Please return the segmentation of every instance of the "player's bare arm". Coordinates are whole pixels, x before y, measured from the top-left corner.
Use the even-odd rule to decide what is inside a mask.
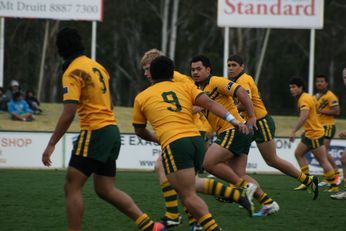
[[[145,140],[154,142],[159,144],[159,142],[155,134],[149,130],[145,127],[136,127],[134,128],[136,135]]]
[[[49,141],[45,150],[42,155],[42,161],[45,166],[50,166],[51,164],[50,156],[51,156],[54,150],[56,144],[61,138],[65,133],[70,126],[74,118],[77,109],[77,105],[75,104],[64,104],[63,112],[62,113],[59,119],[55,129]]]
[[[301,110],[299,116],[298,121],[292,130],[290,135],[289,138],[289,139],[292,143],[295,139],[296,132],[303,126],[307,119],[309,115],[309,110]]]

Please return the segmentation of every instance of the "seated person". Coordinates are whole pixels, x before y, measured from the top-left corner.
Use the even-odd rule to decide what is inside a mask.
[[[35,114],[39,114],[43,111],[39,108],[40,104],[40,103],[38,99],[34,96],[34,92],[31,90],[27,90],[26,92],[25,99],[28,104],[30,108],[34,113]]]
[[[11,115],[11,118],[15,120],[26,121],[31,121],[34,119],[32,115],[32,111],[27,103],[22,97],[20,92],[17,92],[13,94],[13,97],[8,104],[8,111]]]
[[[20,92],[22,96],[24,96],[24,92],[22,91],[18,81],[16,80],[11,80],[10,85],[10,86],[6,92],[7,93],[5,93],[7,97],[9,100],[13,98],[13,94],[16,92]]]
[[[6,96],[3,88],[1,86],[0,89],[0,111],[7,111],[7,106],[8,100],[7,96]]]

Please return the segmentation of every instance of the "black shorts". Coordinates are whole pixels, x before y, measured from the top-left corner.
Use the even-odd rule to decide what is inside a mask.
[[[116,125],[109,125],[100,129],[90,131],[82,130],[78,138],[74,143],[74,145],[69,165],[83,172],[86,176],[90,176],[92,172],[99,175],[110,176],[115,176],[116,160],[119,154],[120,150],[121,143],[120,138],[120,133]]]
[[[71,155],[71,160],[70,158],[69,166],[77,169],[82,172],[82,173],[88,177],[93,173],[97,174],[97,175],[113,177],[116,175],[116,160],[109,159],[109,160],[104,163],[100,161],[94,159],[81,156],[73,155]]]

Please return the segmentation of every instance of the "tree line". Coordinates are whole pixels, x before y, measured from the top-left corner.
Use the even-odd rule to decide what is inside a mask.
[[[223,47],[224,29],[217,27],[217,0],[203,0],[199,1],[187,0],[183,1],[173,0],[130,0],[126,1],[114,0],[104,0],[104,21],[97,23],[97,60],[107,68],[111,76],[111,87],[114,104],[118,106],[132,106],[135,95],[149,84],[144,77],[139,63],[144,51],[153,48],[163,49],[168,56],[174,57],[176,69],[189,75],[189,62],[192,57],[199,54],[207,55],[211,59],[213,67],[213,74],[222,76],[223,60]],[[35,19],[26,19],[8,18],[5,23],[5,51],[4,86],[7,87],[12,79],[18,80],[24,89],[32,89],[37,91],[40,84],[42,88],[40,99],[44,102],[60,102],[62,97],[61,82],[61,68],[63,61],[58,57],[55,46],[56,33],[63,27],[70,26],[78,28],[82,35],[86,46],[87,55],[90,55],[91,39],[91,23],[82,21],[62,21]],[[269,37],[267,51],[263,61],[263,66],[258,84],[263,98],[272,114],[281,115],[291,115],[295,113],[295,103],[288,90],[288,80],[293,76],[300,76],[308,83],[309,48],[310,30],[278,29],[272,29]],[[346,116],[345,88],[342,83],[341,72],[346,65],[346,2],[341,0],[325,0],[324,28],[316,31],[315,60],[315,74],[326,74],[330,79],[330,88],[340,97],[342,114]],[[255,76],[266,29],[246,28],[230,28],[230,54],[239,54],[244,57],[247,73]],[[39,83],[40,64],[44,53],[43,80]],[[43,45],[45,37],[48,45],[45,49]]]

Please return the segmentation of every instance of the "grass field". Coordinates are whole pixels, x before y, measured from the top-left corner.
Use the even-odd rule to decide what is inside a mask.
[[[10,120],[8,113],[4,112],[0,112],[0,130],[29,131],[53,131],[55,127],[57,121],[61,113],[63,106],[62,104],[54,103],[42,103],[43,114],[36,116],[36,120],[32,122],[28,122],[14,121]],[[121,132],[124,133],[134,133],[132,125],[132,107],[115,107],[114,111],[118,120],[118,124]],[[297,121],[297,117],[293,116],[273,116],[276,124],[276,136],[289,136],[292,128]],[[341,118],[336,120],[337,134],[338,134],[340,130],[346,129],[346,120]],[[79,120],[77,115],[68,132],[79,132]]]
[[[321,192],[318,200],[313,201],[309,192],[296,192],[291,189],[298,184],[295,180],[286,176],[260,175],[253,175],[262,185],[263,189],[280,204],[280,212],[276,215],[259,218],[250,218],[243,209],[238,208],[237,204],[218,203],[213,197],[203,196],[206,200],[213,215],[225,231],[236,230],[241,231],[254,230],[258,231],[265,230],[279,231],[288,230],[331,230],[340,231],[345,230],[346,222],[345,218],[346,210],[346,201],[334,201],[329,198],[329,193]],[[59,231],[66,230],[66,225],[63,187],[65,171],[33,170],[6,170],[0,169],[0,231],[29,231],[33,230],[46,231]],[[156,176],[151,172],[118,172],[116,185],[131,195],[141,208],[154,219],[159,219],[164,212],[164,204]],[[130,219],[99,199],[94,193],[91,178],[84,187],[85,205],[85,211],[83,219],[83,231],[102,231],[113,230],[117,231],[138,230]],[[184,216],[184,224],[171,230],[182,231],[188,229],[186,216]]]

